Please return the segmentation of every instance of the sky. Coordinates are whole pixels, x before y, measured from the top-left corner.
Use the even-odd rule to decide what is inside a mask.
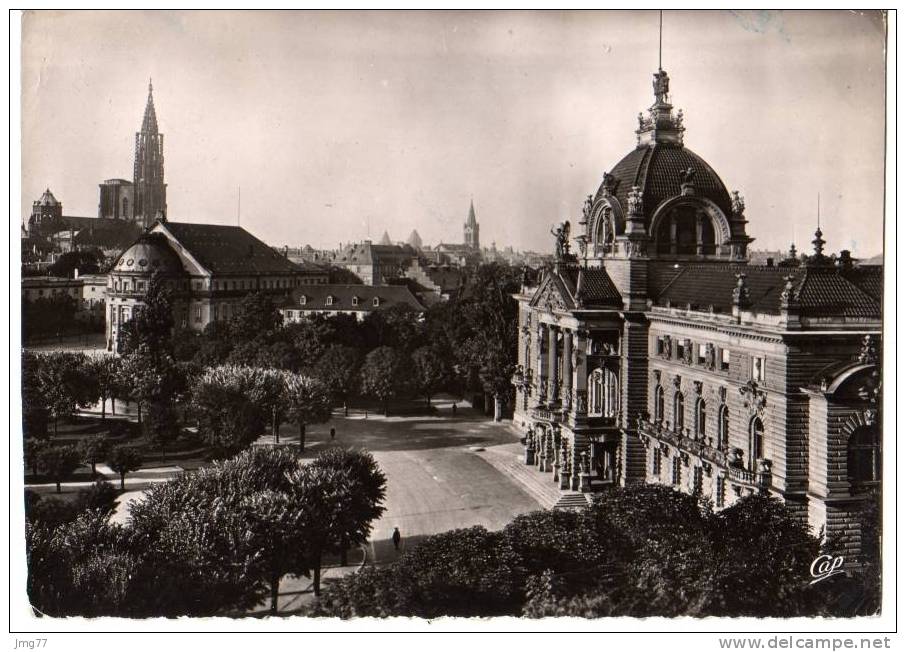
[[[470,200],[474,201],[483,244],[547,251],[552,248],[551,225],[579,216],[585,196],[596,191],[603,174],[634,148],[638,113],[652,104],[651,78],[658,65],[658,15],[654,12],[27,12],[22,23],[22,218],[48,186],[70,215],[97,215],[98,183],[110,177],[132,178],[133,149],[152,77],[158,121],[164,137],[169,220],[242,225],[272,245],[330,247],[388,233],[393,240],[405,240],[415,228],[426,243],[460,242]],[[670,74],[672,104],[684,110],[685,144],[711,164],[729,189],[742,192],[755,249],[811,248],[820,193],[821,225],[829,252],[847,248],[860,258],[880,253],[883,239],[885,111],[884,25],[880,15],[846,12],[666,12],[664,16],[662,67]]]

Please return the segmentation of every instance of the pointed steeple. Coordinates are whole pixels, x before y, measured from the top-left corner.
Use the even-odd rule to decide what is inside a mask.
[[[472,199],[470,199],[470,207],[467,222],[468,225],[473,226],[477,224],[477,220],[475,215],[474,204]]]
[[[390,245],[393,243],[392,242],[387,231],[388,230],[385,230],[381,239],[380,242],[381,245]]]
[[[141,130],[144,133],[149,133],[158,134],[158,126],[153,99],[153,86],[150,78],[149,77],[148,96],[143,118]]]
[[[476,218],[473,199],[470,199],[470,207],[468,216],[463,228],[464,234],[464,244],[469,247],[476,250],[480,248],[479,237],[479,226]]]

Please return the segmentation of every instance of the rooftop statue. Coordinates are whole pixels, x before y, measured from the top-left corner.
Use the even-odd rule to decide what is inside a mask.
[[[553,229],[551,229],[551,234],[555,236],[555,256],[557,260],[562,260],[565,256],[569,254],[569,246],[570,223],[568,220],[563,222]]]

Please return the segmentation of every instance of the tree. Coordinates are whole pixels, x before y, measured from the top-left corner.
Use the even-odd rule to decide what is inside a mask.
[[[48,269],[48,275],[55,277],[71,278],[76,270],[81,274],[97,274],[100,270],[99,265],[98,252],[94,251],[70,251],[59,257]]]
[[[306,559],[306,565],[312,572],[314,595],[320,596],[321,569],[323,554],[331,550],[334,544],[339,538],[343,529],[343,510],[349,499],[348,494],[349,490],[348,473],[332,467],[308,464],[298,468],[289,475],[290,494],[295,505],[299,511],[298,520],[300,530],[306,534],[300,550],[300,557]]]
[[[370,536],[372,523],[379,518],[385,510],[382,504],[386,494],[386,477],[381,471],[371,454],[367,452],[336,447],[321,452],[313,462],[315,466],[333,469],[344,474],[347,482],[346,493],[347,502],[340,514],[337,526],[338,537],[333,543],[333,547],[341,553],[341,565],[346,565],[348,547],[365,544]]]
[[[232,317],[229,323],[229,329],[235,341],[242,342],[253,340],[270,344],[281,329],[282,325],[282,317],[270,296],[260,292],[256,291],[248,294],[240,301],[238,313]]]
[[[161,452],[161,460],[165,459],[167,445],[178,438],[180,430],[176,411],[171,402],[162,400],[154,400],[149,405],[147,417],[143,425],[148,442]]]
[[[302,520],[302,512],[294,499],[287,493],[268,490],[263,490],[250,495],[241,504],[250,537],[250,547],[257,551],[257,562],[270,587],[271,613],[277,615],[279,588],[282,577],[288,573],[307,574],[306,553],[306,524]]]
[[[385,416],[389,415],[389,401],[398,395],[405,386],[407,381],[407,371],[404,358],[393,348],[382,346],[371,351],[366,357],[361,370],[362,391],[366,394],[374,397],[383,403]]]
[[[172,337],[174,325],[172,302],[172,293],[159,274],[155,274],[150,281],[148,291],[142,299],[142,304],[136,308],[131,319],[121,326],[119,338],[119,352],[124,355],[139,353],[145,357],[157,357],[161,355],[172,355]]]
[[[109,443],[104,435],[95,435],[80,440],[78,446],[79,453],[81,457],[81,461],[91,466],[92,473],[92,477],[97,476],[96,463],[106,458],[109,448]]]
[[[168,354],[152,355],[147,348],[141,348],[121,358],[118,381],[122,387],[127,388],[128,394],[137,404],[139,424],[143,422],[143,410],[155,402],[162,403],[170,403],[181,389],[183,378],[174,360]]]
[[[265,407],[256,403],[255,398],[260,392],[263,370],[248,367],[223,365],[205,370],[197,381],[192,393],[192,404],[198,420],[200,435],[220,454],[236,453],[249,445],[262,434],[270,416]]]
[[[140,451],[136,448],[132,446],[115,446],[110,452],[108,459],[108,464],[113,471],[119,474],[121,482],[121,491],[125,491],[125,477],[127,473],[140,469],[142,465],[143,459]]]
[[[324,383],[330,392],[334,400],[342,402],[344,410],[344,416],[348,416],[348,397],[354,391],[360,367],[360,356],[355,348],[339,344],[335,344],[328,347],[318,361],[315,376]]]
[[[31,469],[33,475],[37,475],[39,467],[41,452],[51,445],[47,440],[34,438],[33,437],[24,439],[24,456],[26,465]]]
[[[790,617],[813,614],[818,607],[814,602],[819,593],[811,586],[810,566],[821,550],[820,541],[809,533],[806,527],[793,516],[781,501],[760,493],[745,497],[717,513],[713,520],[713,577],[707,613],[722,616]]]
[[[124,607],[133,593],[130,588],[137,565],[137,558],[131,553],[122,527],[108,522],[107,515],[100,511],[87,511],[71,521],[53,526],[38,522],[26,522],[26,551],[28,566],[27,590],[30,603],[41,613],[52,617],[75,616],[92,617],[126,615]]]
[[[38,455],[38,467],[56,483],[56,493],[61,493],[61,482],[78,468],[81,462],[81,456],[77,448],[71,445],[64,445],[60,446],[49,446],[42,449]]]
[[[46,395],[43,390],[41,367],[43,363],[43,357],[23,350],[22,359],[22,397],[23,419],[23,433],[27,440],[34,438],[43,438],[47,436],[48,415],[50,411]]]
[[[41,361],[38,367],[38,384],[54,421],[54,435],[58,435],[58,423],[60,419],[66,419],[72,416],[77,408],[90,405],[97,400],[97,388],[88,372],[87,358],[85,355],[65,352],[56,352],[41,356]]]
[[[425,397],[427,406],[430,407],[432,395],[440,388],[447,376],[447,370],[442,358],[434,347],[424,346],[417,349],[412,353],[413,371],[413,383],[421,395]]]
[[[120,371],[121,361],[117,356],[105,354],[88,359],[88,372],[93,378],[101,404],[101,412],[102,422],[106,420],[106,404],[108,400],[114,400],[120,387],[121,379]],[[115,402],[112,407],[115,409]]]
[[[329,392],[324,384],[318,380],[297,374],[287,374],[285,378],[285,386],[288,415],[293,422],[299,425],[300,437],[300,450],[304,450],[305,444],[306,424],[321,423],[329,420],[332,412]]]

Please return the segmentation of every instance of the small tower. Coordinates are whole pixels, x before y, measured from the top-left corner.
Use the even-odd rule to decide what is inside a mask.
[[[166,185],[164,181],[164,135],[159,133],[153,98],[153,88],[149,79],[147,102],[140,131],[136,133],[135,144],[134,179],[133,189],[134,195],[133,215],[135,220],[144,228],[152,226],[159,212],[166,216],[167,211],[166,194]]]
[[[479,233],[479,225],[475,215],[474,204],[470,199],[470,207],[468,217],[466,222],[464,225],[464,244],[471,249],[477,250],[480,248]]]
[[[39,200],[34,201],[32,211],[28,221],[27,231],[29,236],[39,238],[48,236],[57,230],[62,228],[62,203],[57,200],[48,187]]]

